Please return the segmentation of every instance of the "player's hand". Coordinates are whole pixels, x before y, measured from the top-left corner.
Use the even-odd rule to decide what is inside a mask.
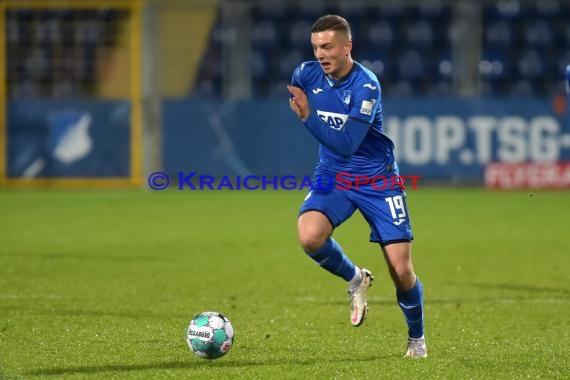
[[[291,93],[292,97],[289,102],[292,110],[296,113],[299,118],[304,121],[308,118],[310,111],[308,100],[306,94],[299,88],[295,86],[288,85],[287,88],[290,93]]]

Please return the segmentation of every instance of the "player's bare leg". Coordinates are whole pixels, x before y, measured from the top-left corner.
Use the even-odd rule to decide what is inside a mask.
[[[350,309],[350,321],[355,326],[361,325],[366,315],[367,309],[367,290],[371,285],[373,278],[372,274],[367,270],[363,268],[361,269],[354,265],[343,252],[339,244],[331,238],[333,227],[327,217],[322,213],[318,211],[307,211],[300,216],[298,220],[298,237],[300,244],[306,253],[321,266],[330,272],[342,278],[349,283]]]
[[[405,242],[400,243],[394,243],[383,246],[382,249],[388,268],[391,277],[397,289],[400,289],[406,291],[412,288],[415,284],[416,280],[416,276],[414,272],[411,257],[411,243]]]
[[[413,268],[411,254],[411,243],[407,242],[402,242],[385,245],[382,249],[392,279],[395,284],[398,303],[405,317],[408,327],[408,348],[405,356],[415,358],[423,358],[427,357],[427,349],[424,336],[423,289],[421,283],[415,274]]]

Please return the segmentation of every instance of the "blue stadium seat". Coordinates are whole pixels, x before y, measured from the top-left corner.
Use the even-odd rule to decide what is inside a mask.
[[[393,23],[392,23],[387,20],[380,20],[376,22],[369,24],[364,32],[362,37],[366,38],[363,43],[369,44],[375,48],[384,50],[392,47],[398,39],[397,30]]]
[[[373,72],[377,76],[382,84],[384,78],[390,77],[389,67],[386,59],[378,58],[372,58],[370,59],[366,58],[359,61],[361,64]]]
[[[97,47],[90,44],[83,46],[83,66],[85,70],[88,75],[95,75],[97,59]]]
[[[342,0],[337,3],[336,11],[334,12],[346,18],[351,24],[353,27],[357,21],[360,20],[362,21],[366,15],[366,8],[364,3],[362,0],[358,0],[342,1]]]
[[[444,22],[450,18],[451,14],[451,10],[448,5],[444,5],[441,0],[423,0],[418,4],[417,11],[417,16],[421,19],[428,20],[432,23],[436,22],[440,23]]]
[[[253,25],[251,31],[252,45],[254,49],[269,49],[279,45],[279,41],[280,31],[278,28],[278,23],[267,19],[258,22]]]
[[[479,63],[479,75],[481,83],[481,95],[485,96],[504,95],[508,94],[510,81],[513,74],[513,67],[511,55],[508,51],[497,49],[498,50],[489,49],[483,52],[482,60]]]
[[[304,18],[310,20],[312,24],[315,20],[319,17],[325,14],[330,13],[330,9],[327,4],[324,0],[312,0],[308,1],[303,1],[298,4],[298,8],[291,11],[290,15],[291,19],[300,18]]]
[[[533,97],[539,95],[541,95],[540,92],[532,81],[527,79],[520,79],[511,84],[509,94],[510,96],[519,98],[522,97]]]
[[[295,22],[291,24],[288,33],[290,48],[303,48],[310,45],[310,31],[313,23],[310,19],[306,18]]]
[[[20,63],[22,58],[21,59],[22,52],[23,54],[22,48],[15,44],[7,44],[6,64],[7,72],[13,75],[18,76],[21,67]]]
[[[528,47],[541,48],[545,48],[552,45],[554,37],[553,36],[553,32],[550,23],[545,20],[541,19],[530,21],[530,22],[526,24],[526,28],[524,36],[525,43]]]
[[[438,51],[434,54],[434,72],[433,76],[437,81],[451,82],[453,74],[454,68],[451,50],[450,48],[446,48]]]
[[[560,35],[562,43],[562,46],[566,47],[570,47],[570,15],[569,13],[568,17],[561,28]]]
[[[273,82],[287,82],[295,65],[302,61],[313,59],[309,38],[310,28],[317,17],[330,12],[341,14],[352,23],[354,37],[353,56],[379,76],[386,92],[400,96],[416,95],[445,96],[453,93],[452,84],[454,65],[451,53],[450,37],[452,13],[450,3],[443,0],[426,0],[410,3],[397,0],[385,0],[371,3],[364,0],[307,1],[291,3],[278,0],[269,0],[252,4],[252,31],[254,82],[255,92],[268,96],[281,93],[281,86]],[[561,71],[567,63],[563,53],[570,50],[570,0],[491,0],[483,3],[483,42],[479,73],[483,94],[527,96],[531,94],[545,94],[559,86]],[[218,46],[214,32],[212,46]]]
[[[63,77],[54,81],[49,96],[55,98],[72,98],[76,97],[81,96],[81,91],[77,84],[73,82],[70,78]]]
[[[436,98],[453,97],[453,89],[452,84],[450,80],[437,80],[430,84],[430,85],[426,95],[430,97]]]
[[[32,21],[34,18],[34,12],[27,10],[11,10],[7,12],[7,19],[8,43],[15,43],[24,45],[28,45],[32,44],[33,38]]]
[[[102,44],[113,45],[116,25],[111,24],[126,14],[126,11],[86,10],[71,9],[65,10],[36,9],[34,10],[11,10],[7,12],[7,48],[9,53],[8,64],[8,83],[10,94],[38,96],[61,96],[72,94],[95,94],[96,68],[98,50]]]
[[[479,64],[480,77],[484,79],[493,80],[508,78],[512,73],[512,61],[508,52],[499,50],[490,50],[483,52],[483,56]]]
[[[533,9],[531,10],[532,18],[547,19],[545,20],[552,21],[558,17],[562,9],[561,5],[559,0],[540,0],[535,3]]]
[[[195,84],[194,91],[201,96],[214,97],[222,96],[222,64],[221,49],[214,49],[210,48],[204,55],[200,64],[199,73]]]
[[[408,19],[412,17],[412,9],[410,6],[403,4],[403,2],[399,0],[385,0],[381,2],[377,2],[372,5],[371,13],[375,18],[388,19],[396,21],[403,21]]]
[[[545,64],[540,53],[536,50],[531,49],[522,52],[518,58],[516,64],[517,72],[519,79],[536,79],[540,78],[545,75]]]
[[[8,17],[6,23],[6,42],[8,46],[12,45],[16,45],[22,43],[24,38],[23,33],[24,33],[22,25],[19,23],[15,17]]]
[[[220,21],[218,21],[214,26],[211,31],[210,34],[210,46],[214,47],[215,49],[219,48],[223,45],[224,41],[224,39],[228,37],[227,36],[228,30],[224,29],[221,25]]]
[[[288,10],[288,6],[286,2],[281,0],[265,0],[261,2],[256,2],[252,9],[252,16],[253,20],[266,20],[272,22],[279,22],[284,21],[287,17]]]
[[[496,0],[495,4],[491,6],[487,7],[483,10],[483,15],[485,19],[492,20],[513,20],[521,17],[521,4],[519,0]]]
[[[49,63],[48,59],[46,55],[46,50],[41,47],[36,45],[33,49],[31,49],[24,60],[23,67],[30,77],[31,79],[38,80],[43,80],[47,74],[49,67]]]
[[[195,93],[201,97],[222,97],[222,90],[221,92],[222,86],[221,79],[216,77],[208,76],[202,76],[196,84],[195,89]]]
[[[557,90],[562,76],[560,57],[566,46],[570,47],[570,2],[559,0],[542,0],[530,2],[519,0],[495,0],[493,5],[484,8],[483,26],[485,35],[483,49],[484,57],[480,65],[480,70],[484,96],[486,90],[494,91],[494,95],[523,96],[546,96]],[[501,63],[503,67],[503,74],[499,75]]]
[[[82,22],[77,24],[75,28],[75,39],[76,43],[87,45],[96,45],[100,44],[103,39],[102,25],[99,19],[94,16],[96,15],[91,15],[91,17],[85,18]]]
[[[410,81],[404,80],[400,80],[393,83],[392,82],[389,86],[385,86],[384,95],[394,99],[401,98],[410,98],[418,95],[418,92],[415,86]],[[388,87],[388,89],[385,88]]]
[[[308,59],[304,54],[302,50],[291,50],[278,59],[279,64],[278,72],[281,79],[290,81],[292,74],[296,67],[302,62],[308,60]]]
[[[410,48],[416,48],[418,49],[429,48],[433,45],[435,38],[435,33],[434,29],[429,21],[425,20],[418,20],[410,23],[407,28],[406,35],[407,43]]]
[[[570,47],[569,45],[566,49],[559,51],[554,64],[555,66],[556,74],[558,78],[563,78],[565,73],[566,66],[570,64]]]
[[[425,57],[420,51],[412,49],[407,49],[402,51],[397,60],[397,70],[399,77],[404,80],[415,81],[421,80],[426,74],[427,66],[428,64]]]
[[[506,20],[491,20],[484,28],[484,40],[486,48],[504,48],[508,47],[512,44],[513,40],[513,32],[510,23]]]
[[[267,95],[271,98],[282,99],[286,99],[287,97],[287,88],[286,86],[291,82],[288,80],[281,80],[279,81],[272,81],[269,86],[267,90]]]
[[[258,80],[267,78],[270,75],[271,71],[270,63],[268,59],[266,59],[264,52],[259,50],[253,50],[251,57],[251,65],[252,75],[254,80]]]
[[[15,83],[10,87],[10,98],[33,98],[41,96],[41,89],[38,81],[28,78],[27,78]]]

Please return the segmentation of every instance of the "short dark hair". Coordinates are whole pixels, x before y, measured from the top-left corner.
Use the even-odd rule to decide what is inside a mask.
[[[346,34],[349,39],[352,38],[350,25],[347,20],[340,16],[336,15],[325,15],[316,20],[311,29],[311,33],[320,32],[330,30],[336,31],[340,31]]]

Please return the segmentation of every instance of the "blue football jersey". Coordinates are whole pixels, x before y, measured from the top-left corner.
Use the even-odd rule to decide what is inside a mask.
[[[350,126],[354,127],[354,122],[368,126],[367,131],[362,141],[351,154],[342,154],[317,137],[320,141],[319,154],[320,159],[315,170],[315,176],[334,175],[340,172],[346,172],[356,175],[366,175],[371,176],[393,174],[396,167],[394,160],[394,144],[388,136],[383,133],[382,121],[381,89],[377,76],[356,61],[348,75],[338,81],[334,81],[325,74],[317,61],[303,62],[294,72],[292,79],[292,85],[299,87],[306,93],[312,113],[316,113],[319,120],[313,115],[313,123],[322,123],[318,128],[325,126],[332,129],[337,135],[347,134],[350,141]],[[334,133],[329,136],[336,137]]]

